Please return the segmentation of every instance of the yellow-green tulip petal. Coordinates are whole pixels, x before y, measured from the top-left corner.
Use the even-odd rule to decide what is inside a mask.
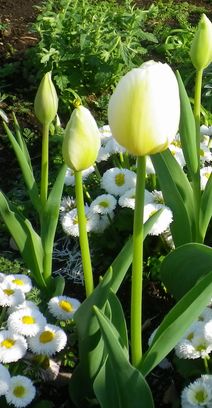
[[[131,154],[138,156],[150,155],[165,150],[173,139],[177,132],[179,124],[180,112],[180,104],[178,84],[175,75],[169,66],[159,62],[149,61],[134,69],[129,72],[121,79],[109,101],[108,112],[109,123],[114,137],[120,145],[124,146]]]
[[[62,149],[63,153],[63,157],[65,162],[67,166],[75,171],[81,171],[86,169],[90,167],[95,161],[97,157],[100,146],[100,134],[95,120],[88,109],[82,106],[77,106],[74,110],[71,115],[70,119],[65,130],[64,140]]]
[[[206,68],[212,61],[212,24],[205,14],[203,14],[199,23],[198,28],[193,39],[190,52],[191,59],[194,66],[197,70],[200,70]]]
[[[48,125],[52,122],[55,117],[57,113],[58,105],[58,99],[56,91],[53,83],[51,79],[51,72],[47,72],[42,79],[40,84],[35,98],[34,105],[35,115],[42,125]]]

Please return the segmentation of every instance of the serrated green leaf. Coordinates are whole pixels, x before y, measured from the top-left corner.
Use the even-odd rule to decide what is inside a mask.
[[[198,243],[190,243],[179,247],[169,254],[166,257],[162,263],[161,268],[161,278],[169,293],[170,293],[174,296],[176,300],[180,299],[184,294],[191,289],[194,285],[201,277],[209,272],[212,267],[212,248]]]
[[[134,367],[130,363],[122,346],[119,341],[119,333],[106,316],[96,307],[93,308],[98,321],[108,356],[104,365],[101,369],[94,382],[94,389],[98,400],[102,408],[109,408],[113,407],[120,408],[139,408],[143,405],[146,408],[153,408],[154,405],[150,389],[142,374]]]

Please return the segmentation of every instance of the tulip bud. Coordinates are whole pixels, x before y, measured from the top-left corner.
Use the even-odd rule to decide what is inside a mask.
[[[151,155],[165,150],[171,142],[176,134],[178,129],[180,114],[180,104],[178,84],[175,76],[169,65],[158,62],[150,61],[141,65],[141,67],[133,69],[122,78],[118,84],[109,102],[108,111],[109,124],[113,135],[119,144],[123,146],[132,154],[138,156]]]
[[[190,54],[191,59],[194,66],[197,70],[200,70],[206,68],[212,61],[212,25],[211,21],[207,18],[205,14],[203,14],[199,23],[198,28],[196,32],[191,45]]]
[[[72,113],[69,121],[66,127],[65,132],[62,150],[64,160],[68,167],[76,171],[81,171],[86,169],[90,167],[95,161],[97,157],[100,146],[100,134],[95,120],[88,109],[82,106],[77,106]]]
[[[54,85],[51,79],[51,72],[47,72],[42,79],[37,92],[35,99],[34,105],[35,115],[42,125],[48,125],[52,122],[55,117],[57,113],[58,105],[58,99]]]

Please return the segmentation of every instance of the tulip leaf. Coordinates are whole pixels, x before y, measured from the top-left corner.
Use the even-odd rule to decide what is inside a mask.
[[[93,382],[104,361],[104,347],[96,319],[93,313],[93,306],[96,305],[100,309],[104,307],[110,293],[110,289],[115,293],[117,292],[132,262],[132,250],[133,246],[131,237],[125,244],[102,279],[93,292],[82,304],[76,312],[74,318],[76,324],[78,336],[78,345],[79,349],[80,363],[74,371],[70,383],[70,394],[72,399],[76,405],[80,404],[83,399],[93,396]],[[144,238],[146,237],[155,222],[161,213],[161,209],[158,212],[152,215],[144,225]]]
[[[129,348],[128,339],[128,334],[126,322],[125,317],[121,303],[115,293],[113,293],[110,289],[108,300],[107,304],[106,302],[105,314],[110,320],[112,322],[118,333],[118,336],[123,347],[126,351],[126,355],[129,356],[128,352]],[[107,306],[109,310],[107,312]]]
[[[156,172],[166,205],[173,211],[173,221],[170,226],[175,246],[178,246],[192,241],[192,235],[194,232],[194,223],[193,200],[192,190],[189,182],[184,172],[168,149],[166,151],[150,156]]]
[[[45,256],[52,258],[52,254],[55,234],[56,229],[59,215],[59,211],[64,184],[64,179],[67,166],[63,164],[58,175],[56,180],[50,193],[48,199],[44,208],[42,211],[41,224],[41,237]],[[44,269],[44,278],[51,276],[51,270],[45,271]],[[52,265],[51,264],[51,258],[48,264]]]
[[[4,127],[8,137],[12,145],[13,149],[15,153],[20,167],[22,172],[23,176],[27,189],[29,195],[32,203],[34,207],[40,214],[41,210],[41,204],[37,184],[35,180],[31,166],[29,164],[24,152],[8,127],[4,121]]]
[[[187,291],[191,289],[194,285],[201,277],[209,272],[212,266],[212,248],[198,243],[189,243],[179,247],[169,254],[166,257],[162,263],[161,268],[161,277],[163,282],[167,289],[177,300],[181,298]]]
[[[179,126],[180,137],[183,153],[188,168],[189,174],[190,172],[192,178],[197,173],[198,169],[198,165],[199,161],[198,156],[196,140],[196,129],[195,120],[189,99],[185,88],[179,72],[176,73],[178,82],[179,88],[181,107],[180,125]]]
[[[203,241],[207,230],[208,226],[212,216],[212,174],[210,174],[210,176],[208,180],[205,188],[202,195],[201,199],[200,218],[200,231],[203,238]]]
[[[17,119],[14,112],[13,114],[12,112],[13,117],[16,134],[16,138],[21,149],[24,154],[27,161],[32,171],[31,159],[27,148],[26,144],[22,136],[20,127]]]
[[[191,290],[184,295],[165,317],[157,330],[151,346],[144,357],[139,367],[139,368],[144,376],[148,375],[176,345],[193,322],[198,319],[198,317],[202,311],[207,305],[211,299],[212,287],[212,264],[210,267],[210,272],[194,285]],[[173,263],[171,267],[175,267]]]
[[[41,240],[38,234],[34,230],[30,222],[20,213],[10,205],[6,198],[0,190],[0,213],[4,221],[20,252],[26,264],[30,270],[39,287],[41,288],[45,287],[45,283],[42,276],[43,266],[43,250]]]
[[[98,400],[102,408],[108,408],[112,407],[121,408],[140,408],[141,406],[145,406],[145,408],[153,408],[154,406],[151,391],[144,377],[136,368],[131,365],[122,345],[119,340],[119,333],[107,317],[94,305],[94,311],[98,321],[108,356],[103,365],[94,382],[94,390]]]

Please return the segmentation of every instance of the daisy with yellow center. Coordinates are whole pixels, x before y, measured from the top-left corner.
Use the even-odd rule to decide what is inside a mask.
[[[112,168],[108,170],[103,174],[103,175],[101,183],[102,188],[106,190],[108,193],[116,196],[120,196],[122,195],[128,190],[135,187],[136,183],[136,173],[132,171],[127,169]]]
[[[90,208],[94,213],[103,214],[101,215],[108,214],[109,214],[115,210],[116,205],[117,201],[113,195],[109,194],[103,194],[99,196],[91,203]]]
[[[33,399],[34,399],[36,392],[36,390],[32,382],[29,378],[24,376],[19,375],[11,378],[9,389],[6,394],[5,397],[8,404],[13,404],[16,408],[20,408],[25,407],[30,404]]]
[[[18,310],[14,312],[9,316],[7,324],[8,324],[8,328],[14,332],[21,334],[25,336],[33,336],[37,334],[45,325],[46,323],[46,319],[40,311],[34,308],[28,308]]]
[[[18,289],[14,287],[8,282],[7,283],[4,279],[4,282],[0,284],[0,306],[5,307],[16,306],[21,303],[24,302],[25,298],[24,292],[20,289]]]
[[[0,396],[5,395],[6,392],[8,391],[10,382],[10,374],[8,370],[4,365],[0,364]]]
[[[48,308],[51,313],[55,317],[59,320],[65,320],[72,319],[75,312],[77,310],[80,305],[80,303],[77,299],[65,296],[59,296],[51,298],[48,304]]]
[[[67,342],[67,337],[64,331],[59,327],[54,325],[48,324],[35,336],[29,338],[28,341],[29,346],[32,352],[39,355],[43,355],[50,356],[62,350],[65,346]]]
[[[23,274],[10,274],[5,277],[5,281],[10,283],[13,288],[21,289],[24,293],[26,293],[30,291],[32,287],[32,283],[30,278],[27,276]]]
[[[27,350],[27,344],[26,340],[23,336],[14,333],[9,330],[1,330],[0,333],[0,362],[5,363],[15,362],[22,358],[25,354]]]

